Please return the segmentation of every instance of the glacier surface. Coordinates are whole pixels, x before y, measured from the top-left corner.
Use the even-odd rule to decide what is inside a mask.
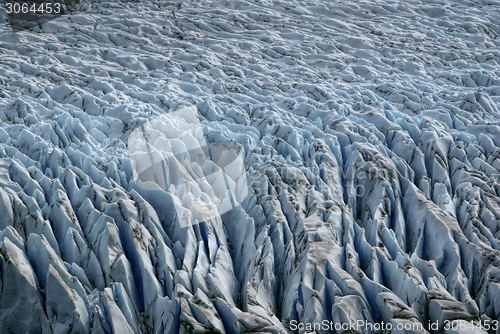
[[[0,9],[0,333],[295,333],[294,324],[349,323],[391,324],[393,333],[500,333],[491,326],[462,331],[459,326],[446,330],[446,321],[468,325],[473,321],[492,324],[500,318],[500,5],[496,0],[377,1],[287,1],[273,0],[129,1],[84,0],[75,6],[75,12],[24,32],[12,33],[4,9]],[[236,208],[202,222],[185,224],[176,217],[175,201],[180,199],[165,189],[142,187],[134,173],[137,166],[129,146],[130,135],[149,120],[195,105],[207,142],[237,145],[244,153],[249,195]],[[365,327],[342,329],[317,329],[321,333],[366,333]]]

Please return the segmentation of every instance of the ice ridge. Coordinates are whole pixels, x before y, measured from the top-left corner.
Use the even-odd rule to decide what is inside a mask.
[[[491,328],[473,328],[474,333],[495,333],[492,323],[500,318],[500,3],[484,0],[327,2],[323,1],[111,1],[80,1],[74,13],[43,24],[42,29],[13,33],[5,23],[0,28],[0,333],[297,333],[296,324],[390,323],[392,327],[413,328],[405,333],[433,333],[444,329],[447,320],[456,324],[489,323]],[[164,189],[147,189],[138,185],[127,141],[136,129],[150,120],[195,105],[209,143],[231,143],[243,150],[250,195],[236,208],[209,220],[185,225],[177,219],[173,195]],[[364,327],[316,330],[321,333],[367,333]],[[0,12],[1,23],[8,17]]]

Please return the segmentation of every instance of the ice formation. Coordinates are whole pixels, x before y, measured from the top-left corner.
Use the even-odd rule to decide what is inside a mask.
[[[85,0],[76,5],[74,12],[27,31],[12,33],[5,12],[0,12],[0,165],[0,333],[293,333],[292,324],[363,322],[415,328],[416,333],[434,332],[427,324],[456,320],[454,324],[491,323],[500,318],[500,6],[496,0],[376,1],[321,1],[237,0],[176,2],[147,0],[125,2]],[[129,143],[136,130],[177,110],[195,105],[204,133],[194,140],[232,145],[243,152],[249,195],[235,208],[209,219],[186,224],[178,219],[174,196],[156,180],[141,179],[140,161]],[[469,330],[451,329],[446,333],[486,333],[486,327]],[[202,193],[217,192],[208,181]],[[364,328],[335,331],[365,333]]]

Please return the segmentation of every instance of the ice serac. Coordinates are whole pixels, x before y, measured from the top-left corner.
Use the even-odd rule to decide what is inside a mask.
[[[47,279],[45,289],[46,298],[45,299],[47,316],[51,324],[52,330],[59,333],[82,332],[89,331],[89,315],[84,300],[79,296],[77,292],[66,285],[57,271],[49,264],[49,270],[47,274]]]
[[[44,301],[40,293],[38,282],[31,266],[24,252],[7,238],[2,241],[0,261],[2,273],[1,275],[2,291],[0,298],[0,310],[2,310],[0,317],[0,323],[3,332],[10,333],[22,332],[29,333],[50,333],[51,328],[44,309]]]
[[[195,1],[169,2],[152,0],[128,2],[79,2],[72,14],[20,33],[12,33],[0,10],[0,333],[8,333],[312,333],[364,333],[382,323],[393,325],[392,333],[463,333],[472,321],[491,325],[472,329],[466,333],[494,334],[493,321],[500,319],[500,5],[494,1],[438,1],[432,4],[394,0],[357,2],[337,1]],[[207,175],[215,171],[206,155],[209,145],[214,159],[226,168],[233,157],[219,153],[229,146],[240,155],[242,165],[225,172],[232,181],[221,187]],[[172,163],[165,179],[161,165],[150,166],[150,148],[155,159],[165,154]],[[226,188],[242,196],[233,207]],[[294,330],[298,324],[316,324],[312,331]]]

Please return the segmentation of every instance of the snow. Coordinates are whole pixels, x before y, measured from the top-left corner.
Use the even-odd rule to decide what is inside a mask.
[[[429,323],[456,324],[444,333],[487,333],[486,329],[461,330],[472,321],[491,322],[500,318],[500,5],[495,1],[474,0],[329,2],[321,1],[155,1],[113,2],[86,0],[75,5],[73,13],[13,34],[4,9],[0,7],[0,311],[0,332],[176,333],[199,332],[228,333],[291,333],[291,323],[364,322],[416,328],[415,333],[432,333]]]

